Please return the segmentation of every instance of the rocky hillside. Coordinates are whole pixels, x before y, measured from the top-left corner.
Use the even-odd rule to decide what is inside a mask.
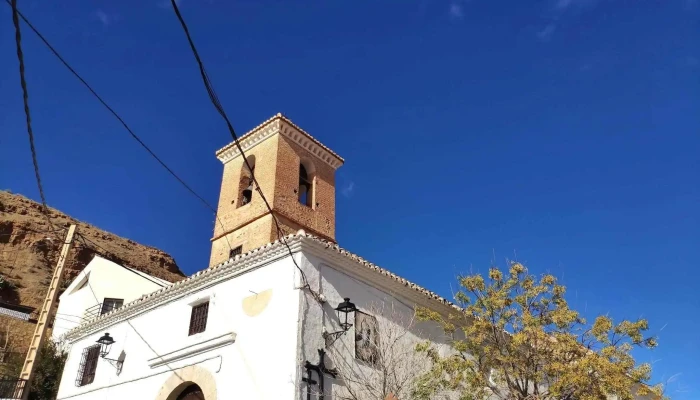
[[[51,233],[47,222],[41,211],[42,205],[19,195],[0,190],[0,301],[37,308],[41,306],[58,256],[67,227],[71,224],[77,224],[77,232],[90,241],[79,240],[75,241],[68,258],[63,283],[64,288],[80,272],[96,253],[119,264],[131,267],[157,277],[173,282],[184,277],[173,258],[168,254],[158,249],[140,244],[105,231],[86,223],[78,221],[54,209],[50,209],[50,215],[54,226],[62,231],[55,234]],[[24,352],[28,345],[28,340],[34,328],[35,324],[14,320],[0,315],[0,347],[1,351],[5,343],[7,326],[12,325],[8,347],[15,351]]]

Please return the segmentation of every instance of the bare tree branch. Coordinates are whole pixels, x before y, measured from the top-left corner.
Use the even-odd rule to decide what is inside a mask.
[[[417,379],[429,369],[430,363],[426,355],[415,351],[416,345],[421,341],[420,337],[421,333],[415,323],[415,312],[408,313],[400,311],[393,303],[373,303],[366,312],[377,319],[377,340],[370,340],[365,344],[371,346],[369,350],[374,355],[373,362],[364,362],[356,359],[354,351],[346,346],[331,346],[328,350],[328,356],[338,373],[338,389],[334,394],[334,399],[343,400],[384,400],[391,395],[400,400],[410,400]]]

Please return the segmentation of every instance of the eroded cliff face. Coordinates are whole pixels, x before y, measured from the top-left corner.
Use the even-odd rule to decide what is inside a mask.
[[[87,243],[88,247],[96,248],[102,257],[174,283],[184,277],[173,258],[168,254],[158,249],[136,243],[75,219],[55,209],[50,209],[50,216],[55,227],[63,230],[55,235],[51,233],[40,204],[22,196],[0,190],[0,278],[6,282],[0,284],[0,301],[32,307],[39,309],[44,299],[60,250],[67,227],[71,224],[77,224],[77,232],[96,244]],[[34,329],[34,324],[0,316],[0,352],[5,346],[15,352],[25,352]],[[93,259],[95,251],[83,245],[81,241],[77,240],[71,250],[65,266],[62,289]]]

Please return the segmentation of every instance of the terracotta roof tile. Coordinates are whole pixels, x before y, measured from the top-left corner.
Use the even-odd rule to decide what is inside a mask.
[[[242,261],[259,252],[278,247],[283,245],[279,239],[272,242],[234,257],[224,262],[200,271],[182,280],[173,283],[151,293],[143,295],[139,298],[116,309],[85,322],[72,330],[83,329],[89,325],[114,314],[127,312],[131,308],[148,300],[153,300],[164,295],[173,290],[194,280],[202,278],[220,268],[234,267]],[[320,244],[327,249],[335,251],[344,256],[376,272],[386,276],[421,294],[450,307],[461,310],[458,306],[437,294],[399,276],[366,260],[358,255],[350,252],[334,243],[306,233],[302,229],[296,233],[284,237],[288,245],[290,241],[306,238],[314,241]],[[71,331],[65,334],[70,335]]]
[[[334,250],[346,257],[347,257],[383,275],[387,276],[404,285],[432,299],[451,307],[461,310],[458,306],[448,300],[429,290],[424,288],[381,267],[368,261],[356,254],[352,253],[341,247],[337,244],[300,231],[300,232],[296,234],[310,238],[324,245],[326,248]]]

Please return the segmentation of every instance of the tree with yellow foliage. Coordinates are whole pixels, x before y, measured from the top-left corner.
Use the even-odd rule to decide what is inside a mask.
[[[655,338],[645,336],[649,324],[644,320],[614,322],[609,316],[599,316],[590,325],[574,310],[570,309],[564,297],[565,289],[552,275],[532,276],[521,263],[512,262],[507,274],[496,268],[491,268],[487,279],[477,274],[459,278],[460,290],[454,297],[463,310],[447,318],[426,308],[418,311],[421,318],[438,322],[450,337],[454,354],[442,355],[428,343],[419,346],[418,351],[426,353],[432,362],[429,372],[419,378],[415,395],[417,399],[437,399],[439,393],[448,390],[463,400],[499,399],[504,400],[604,400],[609,399],[628,400],[643,396],[662,398],[662,387],[648,385],[651,373],[650,364],[637,364],[631,354],[633,347],[654,348],[657,344]]]

